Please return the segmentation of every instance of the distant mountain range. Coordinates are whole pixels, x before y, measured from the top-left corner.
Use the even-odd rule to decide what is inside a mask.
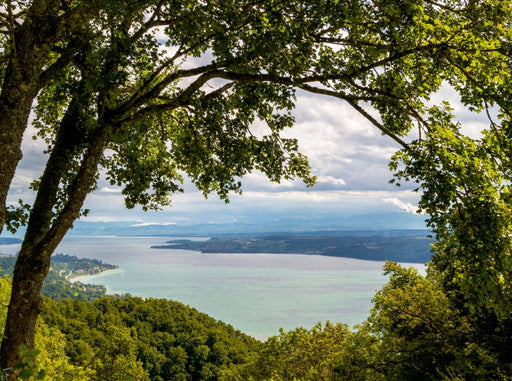
[[[68,232],[68,236],[156,236],[173,238],[200,237],[213,237],[213,239],[203,243],[174,241],[171,245],[175,248],[181,248],[211,252],[242,252],[297,253],[355,257],[360,259],[405,261],[425,263],[430,257],[430,245],[432,241],[425,227],[424,216],[405,213],[389,213],[387,214],[372,214],[343,217],[293,218],[252,223],[190,224],[143,224],[136,222],[97,222],[77,221],[73,229]],[[0,238],[0,244],[12,244],[21,242],[18,238]]]
[[[76,221],[73,228],[66,235],[71,236],[149,236],[182,237],[200,236],[204,237],[238,235],[261,235],[271,233],[291,233],[298,235],[305,233],[311,234],[319,231],[324,235],[329,232],[350,231],[359,231],[426,230],[425,222],[426,216],[407,213],[387,213],[385,214],[370,214],[350,216],[325,216],[302,218],[292,218],[275,220],[247,222],[187,224],[157,223],[142,223],[135,221],[96,222],[82,221]],[[8,241],[12,236],[4,231],[0,240],[0,244],[17,243],[14,241]],[[23,238],[23,232],[21,228],[14,238]]]
[[[7,245],[14,244],[18,244],[22,242],[21,239],[17,238],[5,237],[0,237],[0,245]]]
[[[241,222],[226,223],[183,224],[141,224],[137,222],[95,222],[77,221],[73,229],[69,231],[68,235],[90,236],[101,235],[126,236],[214,236],[230,234],[247,234],[277,232],[299,233],[320,231],[324,232],[333,231],[345,231],[409,229],[425,229],[425,216],[406,213],[389,213],[385,214],[371,214],[352,216],[305,218],[293,218],[251,223]]]

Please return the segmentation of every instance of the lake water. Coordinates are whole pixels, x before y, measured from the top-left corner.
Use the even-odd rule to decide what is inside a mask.
[[[382,272],[383,262],[367,261],[322,256],[283,254],[205,254],[193,251],[164,249],[150,249],[151,245],[163,244],[168,238],[156,237],[70,237],[64,239],[56,252],[101,260],[106,263],[116,264],[120,268],[99,275],[80,277],[83,283],[105,284],[109,293],[129,293],[136,296],[173,299],[189,305],[259,339],[278,334],[280,327],[288,330],[301,326],[310,328],[320,321],[342,322],[351,325],[360,323],[368,316],[373,294],[387,281]],[[16,253],[18,245],[0,246],[0,251],[7,253]]]

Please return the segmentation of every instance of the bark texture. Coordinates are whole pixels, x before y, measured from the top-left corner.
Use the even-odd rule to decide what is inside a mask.
[[[0,233],[8,215],[6,205],[7,196],[18,163],[22,157],[21,145],[33,102],[40,90],[73,59],[75,53],[87,44],[87,21],[99,13],[96,2],[81,2],[77,7],[60,9],[64,3],[45,0],[34,0],[26,11],[23,21],[20,25],[13,23],[8,60],[0,94]],[[32,211],[23,244],[19,254],[13,275],[12,290],[5,329],[0,350],[0,362],[3,369],[8,369],[20,361],[19,350],[20,345],[33,346],[35,327],[42,305],[40,293],[45,278],[49,270],[51,255],[80,212],[83,202],[94,180],[103,146],[100,142],[97,150],[87,153],[90,163],[82,168],[75,185],[77,192],[58,216],[54,214],[60,184],[66,170],[66,165],[81,137],[76,124],[78,104],[74,105],[62,121],[53,152],[48,161]],[[16,374],[11,374],[10,379],[16,379]]]
[[[11,300],[9,305],[3,341],[0,350],[3,369],[9,368],[20,361],[18,349],[21,345],[33,346],[35,328],[42,305],[40,293],[44,280],[49,270],[51,255],[73,223],[78,217],[86,197],[94,183],[99,163],[111,130],[107,128],[100,129],[92,138],[68,197],[62,210],[55,216],[53,210],[56,204],[59,185],[65,173],[67,160],[72,157],[74,149],[80,140],[81,132],[76,124],[74,111],[79,112],[77,108],[69,106],[68,113],[64,118],[53,150],[42,178],[23,244],[18,257],[13,275]]]
[[[9,189],[18,163],[22,159],[21,144],[34,100],[40,90],[60,68],[67,64],[78,47],[80,42],[74,41],[68,45],[68,49],[56,60],[51,58],[57,42],[65,41],[80,28],[81,22],[92,16],[94,12],[91,8],[75,9],[59,16],[59,2],[43,0],[34,0],[21,25],[12,24],[12,32],[10,44],[9,59],[4,77],[0,94],[0,162],[0,234],[7,218],[6,201]]]

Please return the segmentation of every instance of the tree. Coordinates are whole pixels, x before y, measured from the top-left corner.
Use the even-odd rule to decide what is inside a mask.
[[[509,343],[510,337],[507,332],[499,333],[502,342],[497,341],[497,332],[482,332],[480,323],[474,315],[468,314],[443,286],[443,277],[438,274],[422,276],[413,268],[405,269],[395,263],[387,263],[385,267],[386,274],[390,275],[390,280],[374,297],[374,304],[369,319],[361,325],[348,341],[349,348],[346,353],[352,354],[353,361],[349,358],[340,358],[336,370],[338,375],[345,375],[347,370],[352,370],[350,379],[374,379],[397,380],[420,378],[426,380],[510,380],[511,370],[505,342]]]
[[[477,360],[472,366],[468,366],[475,357],[476,348],[472,347],[472,329],[465,316],[460,315],[440,286],[435,282],[422,276],[414,268],[406,269],[394,263],[386,263],[385,272],[390,275],[390,281],[376,294],[370,318],[360,329],[359,335],[364,335],[366,330],[380,339],[379,345],[373,353],[369,363],[387,380],[395,380],[412,379],[416,377],[427,380],[439,380],[450,372],[458,372],[462,370],[457,361],[461,359],[465,360],[466,370],[471,369],[473,373],[465,374],[471,378],[478,375],[479,364]]]
[[[95,1],[84,2],[71,6],[64,2],[50,2],[43,0],[36,0],[28,2],[7,0],[0,7],[0,76],[1,80],[0,103],[0,144],[3,148],[0,163],[0,233],[8,217],[6,202],[7,194],[18,163],[22,156],[20,146],[34,100],[41,89],[61,70],[67,65],[85,40],[79,31],[99,10]]]
[[[82,381],[92,380],[94,375],[94,370],[90,368],[86,368],[72,364],[65,352],[66,340],[65,336],[57,328],[51,327],[39,321],[35,338],[35,346],[42,351],[36,358],[38,367],[44,370],[47,378],[57,381],[73,380]]]
[[[324,327],[320,322],[310,330],[303,328],[298,328],[289,332],[280,331],[280,335],[269,338],[258,352],[257,356],[250,362],[227,376],[224,380],[242,380],[246,379],[255,380],[333,380],[333,374],[337,358],[344,355],[348,339],[351,335],[349,328],[341,323],[333,324],[327,321]]]
[[[88,379],[108,379],[125,378],[158,380],[221,379],[220,375],[232,368],[244,366],[261,343],[229,326],[178,302],[161,299],[144,299],[132,297],[117,299],[104,297],[93,302],[74,300],[63,300],[59,302],[47,300],[41,318],[51,330],[57,333],[52,339],[52,345],[45,344],[47,349],[55,346],[55,350],[49,353],[42,353],[38,364],[49,373],[57,368],[65,369],[60,365],[67,357],[77,370],[86,369],[92,372]],[[63,336],[59,343],[65,342],[65,349],[56,346],[55,339]],[[42,362],[49,357],[50,361]]]
[[[442,53],[453,66],[446,79],[460,94],[462,102],[472,111],[486,113],[490,125],[476,138],[463,135],[461,122],[455,118],[454,111],[448,104],[432,107],[428,121],[429,128],[424,139],[413,142],[407,149],[399,152],[391,166],[397,178],[416,182],[422,193],[419,206],[429,217],[428,223],[437,238],[433,256],[429,264],[429,279],[438,283],[441,290],[449,299],[454,309],[467,320],[473,331],[471,342],[477,347],[490,352],[497,362],[501,377],[510,376],[510,366],[503,366],[512,362],[510,351],[512,327],[512,271],[511,252],[512,244],[510,232],[512,228],[510,183],[511,177],[511,141],[510,129],[512,113],[509,82],[505,79],[509,76],[511,36],[509,27],[511,18],[510,3],[485,3],[468,7],[467,16],[475,22],[467,25],[468,37],[460,41],[460,49]],[[494,374],[490,379],[497,379]]]
[[[306,158],[298,152],[296,141],[280,137],[281,130],[294,124],[291,115],[297,89],[342,99],[405,149],[403,159],[412,158],[403,177],[421,180],[423,175],[436,177],[437,166],[416,174],[411,168],[424,156],[415,148],[433,139],[440,124],[437,109],[428,107],[426,99],[447,80],[477,112],[488,104],[497,104],[506,111],[507,83],[493,88],[495,78],[504,79],[508,60],[510,9],[508,1],[486,1],[464,2],[328,0],[318,1],[225,1],[199,2],[188,0],[61,2],[57,10],[42,1],[10,2],[3,8],[3,88],[28,81],[29,86],[19,110],[11,99],[4,101],[0,134],[6,142],[0,187],[6,195],[19,155],[19,144],[33,100],[37,94],[36,123],[40,136],[47,140],[49,157],[43,175],[33,186],[38,195],[30,210],[27,229],[14,272],[12,294],[0,356],[4,368],[17,362],[18,346],[33,342],[35,325],[40,309],[40,289],[49,267],[50,255],[73,223],[83,213],[82,206],[87,194],[94,189],[101,170],[112,184],[122,186],[127,207],[157,208],[170,203],[170,194],[181,190],[182,175],[187,175],[204,195],[215,192],[227,200],[230,192],[241,192],[240,178],[249,171],[261,170],[273,181],[300,176],[308,186],[314,183]],[[24,69],[18,60],[19,45],[31,47],[40,66],[32,66],[30,74],[14,78],[12,73]],[[48,21],[53,27],[41,41],[27,38],[39,22]],[[261,138],[251,134],[251,126],[256,120],[266,123],[269,132]],[[406,138],[416,122],[418,143],[408,144]],[[11,131],[6,114],[22,115]],[[68,25],[63,15],[80,14],[80,21]],[[11,212],[12,217],[24,217],[21,210]],[[370,106],[378,112],[378,117],[369,110]]]

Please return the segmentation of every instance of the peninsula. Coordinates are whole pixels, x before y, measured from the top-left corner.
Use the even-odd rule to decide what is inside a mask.
[[[430,259],[433,240],[426,235],[421,234],[413,235],[391,235],[375,233],[370,235],[350,234],[337,236],[333,235],[272,235],[257,237],[215,237],[206,241],[176,240],[167,241],[165,245],[151,246],[155,249],[182,249],[199,251],[205,253],[263,253],[320,255],[340,257],[346,257],[364,260],[407,262],[412,263],[425,263]]]

